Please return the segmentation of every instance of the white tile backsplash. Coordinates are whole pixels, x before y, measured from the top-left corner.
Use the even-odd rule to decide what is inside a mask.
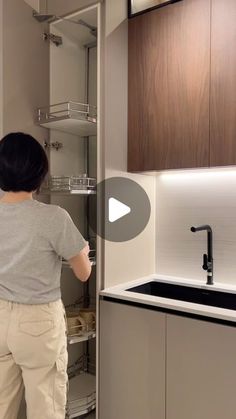
[[[202,170],[179,172],[168,172],[156,175],[156,269],[157,273],[201,280],[206,278],[206,274],[202,269],[202,256],[207,248],[207,241],[206,232],[191,233],[189,228],[193,225],[210,224],[213,230],[214,279],[219,282],[236,284],[236,169],[212,169],[208,170]]]

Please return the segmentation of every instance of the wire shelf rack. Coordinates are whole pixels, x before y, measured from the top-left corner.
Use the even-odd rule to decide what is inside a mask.
[[[83,342],[92,339],[96,337],[96,313],[95,309],[91,308],[79,308],[75,306],[75,307],[68,309],[67,307],[66,312],[67,323],[68,343],[73,344]]]
[[[61,131],[84,137],[96,135],[97,133],[97,107],[84,103],[71,101],[67,101],[43,107],[38,108],[37,113],[37,124],[43,126],[47,128]]]
[[[95,361],[89,357],[84,354],[81,358],[68,368],[69,386],[68,398],[67,407],[67,418],[70,419],[78,417],[89,413],[96,408],[96,378],[95,374],[96,370]]]
[[[96,179],[89,177],[85,174],[81,175],[77,175],[69,176],[64,175],[60,176],[51,176],[45,180],[42,188],[42,192],[55,193],[66,193],[83,194],[96,193]]]
[[[92,266],[96,266],[96,250],[92,249],[91,249],[89,253],[89,258],[91,265]],[[69,263],[69,262],[64,259],[62,259],[62,263],[63,267],[68,268],[72,269],[71,268],[71,267]]]

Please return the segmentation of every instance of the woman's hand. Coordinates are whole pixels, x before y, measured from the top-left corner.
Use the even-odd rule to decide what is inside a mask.
[[[87,244],[81,252],[83,252],[87,257],[89,255],[90,249],[88,241]]]
[[[81,250],[79,254],[75,256],[68,260],[69,263],[74,272],[75,276],[83,282],[85,282],[89,279],[91,272],[91,263],[88,256],[90,251],[90,248],[88,242],[85,247]]]

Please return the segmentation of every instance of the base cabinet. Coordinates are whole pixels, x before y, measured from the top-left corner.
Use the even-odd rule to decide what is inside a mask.
[[[105,301],[101,301],[100,310],[100,381],[99,419],[165,419],[165,315],[158,312]]]
[[[236,383],[236,329],[232,327],[169,315],[167,315],[167,374],[166,378],[167,392],[166,419],[235,419],[236,413],[236,399],[235,395]]]
[[[105,301],[101,301],[100,322],[100,380],[99,403],[99,419],[236,419],[236,399],[235,395],[236,383],[236,328],[229,326],[159,312],[132,306]]]

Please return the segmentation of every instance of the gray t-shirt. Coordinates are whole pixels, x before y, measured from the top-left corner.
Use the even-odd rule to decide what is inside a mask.
[[[26,200],[19,203],[6,203],[0,202],[0,299],[29,304],[39,304],[51,302],[61,298],[60,281],[62,262],[62,258],[67,260],[76,255],[85,247],[86,243],[81,234],[76,227],[67,211],[58,206],[41,203],[35,200]]]

